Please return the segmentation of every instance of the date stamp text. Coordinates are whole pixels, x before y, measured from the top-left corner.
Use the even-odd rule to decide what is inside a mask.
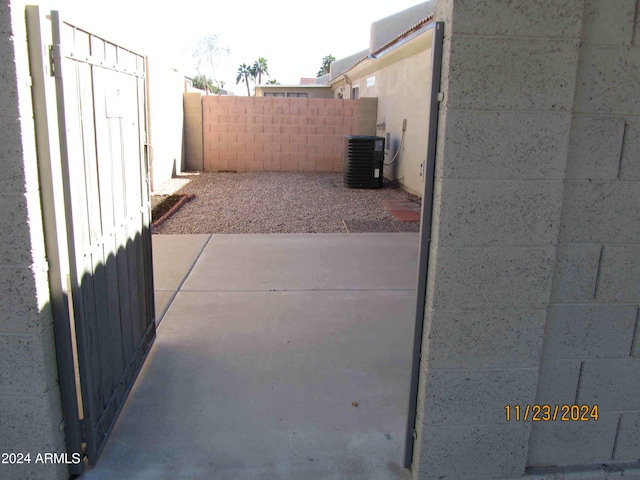
[[[566,422],[587,421],[598,421],[599,415],[598,410],[598,405],[537,405],[505,405],[505,415],[506,421],[562,421]]]

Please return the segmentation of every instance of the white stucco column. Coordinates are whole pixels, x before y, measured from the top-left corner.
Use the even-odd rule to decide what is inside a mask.
[[[37,453],[61,453],[65,451],[52,319],[50,304],[38,181],[25,22],[24,2],[3,0],[0,3],[0,164],[3,172],[0,176],[0,224],[2,228],[0,245],[0,452],[31,453],[31,463],[18,465],[0,464],[0,478],[14,480],[27,478],[40,479],[67,479],[67,465],[35,464]]]

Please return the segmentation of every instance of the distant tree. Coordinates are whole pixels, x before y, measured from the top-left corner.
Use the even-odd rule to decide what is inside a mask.
[[[209,34],[201,37],[196,43],[192,50],[192,55],[197,73],[203,76],[211,75],[213,83],[215,83],[216,89],[221,88],[220,83],[216,77],[216,69],[221,57],[230,54],[230,49],[222,43],[218,34]]]
[[[316,76],[319,77],[324,75],[330,72],[330,64],[336,60],[336,58],[332,55],[330,54],[322,58],[322,64],[320,70],[318,71]]]
[[[266,84],[271,85],[280,85],[280,83],[275,79],[271,79],[267,81]]]
[[[219,87],[214,85],[214,81],[210,77],[206,77],[205,75],[200,74],[193,77],[192,82],[194,87],[203,90],[207,90],[213,93],[218,93]]]
[[[268,70],[267,61],[264,57],[259,57],[257,61],[254,62],[252,68],[254,79],[257,79],[257,84],[261,84],[262,80],[262,75],[269,76]]]
[[[243,63],[238,67],[237,73],[236,84],[238,84],[244,80],[246,84],[248,96],[251,96],[249,85],[249,79],[254,77],[253,73],[252,68]]]

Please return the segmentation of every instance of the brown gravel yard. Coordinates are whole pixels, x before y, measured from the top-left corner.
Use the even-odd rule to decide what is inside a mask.
[[[252,173],[185,173],[154,190],[153,195],[177,193],[184,194],[195,194],[195,199],[187,203],[161,225],[152,231],[157,234],[252,233],[342,233],[419,231],[419,224],[415,222],[399,222],[384,206],[385,201],[412,200],[418,205],[420,200],[391,183],[386,183],[382,189],[350,189],[343,186],[341,173],[288,172],[256,172]]]

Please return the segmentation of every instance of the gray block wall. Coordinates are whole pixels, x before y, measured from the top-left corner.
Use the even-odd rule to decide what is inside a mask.
[[[529,447],[528,465],[572,465],[588,463],[636,462],[640,457],[640,427],[637,421],[640,410],[640,353],[638,349],[638,314],[640,299],[640,47],[638,41],[637,4],[636,0],[622,0],[614,3],[588,0],[585,4],[575,91],[557,258],[554,270],[551,304],[548,313],[537,401],[598,405],[601,417],[597,424],[537,423],[533,426]]]
[[[602,463],[628,464],[640,460],[640,354],[638,316],[640,297],[640,42],[637,1],[551,0],[536,2],[437,0],[435,21],[445,21],[442,87],[434,193],[434,209],[413,467],[414,479],[493,480],[519,478],[539,472],[535,467],[564,467],[582,478],[604,478],[599,471],[590,476],[580,471]],[[601,413],[598,422],[540,422],[507,420],[505,406],[538,404],[598,404]]]
[[[0,246],[0,382],[0,452],[31,453],[33,463],[20,465],[0,464],[0,478],[11,480],[26,479],[61,479],[69,477],[66,465],[34,464],[36,453],[65,453],[51,310],[49,302],[48,282],[38,182],[24,14],[25,2],[0,0],[0,163],[3,173],[0,177],[0,220],[2,227]]]

